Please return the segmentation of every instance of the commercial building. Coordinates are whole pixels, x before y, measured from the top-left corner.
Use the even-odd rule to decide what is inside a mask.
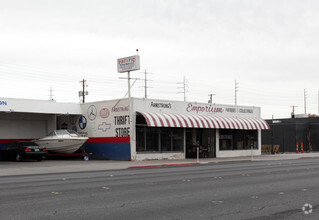
[[[79,104],[63,103],[57,103],[54,101],[48,101],[25,99],[0,98],[0,149],[11,142],[15,141],[30,140],[37,139],[46,135],[57,128],[57,124],[62,120],[64,121],[67,118],[75,123],[78,117],[82,115],[81,109]]]
[[[269,129],[268,123],[260,117],[260,108],[248,106],[221,105],[215,104],[134,98],[103,101],[80,104],[57,103],[53,101],[21,100],[1,98],[0,113],[0,147],[11,141],[25,139],[32,140],[43,136],[55,129],[71,129],[87,135],[90,139],[85,143],[86,150],[92,158],[101,159],[126,160],[173,159],[196,158],[198,148],[200,157],[212,158],[217,157],[226,157],[256,155],[261,155],[261,130]]]
[[[303,151],[319,151],[319,117],[309,117],[307,116],[302,118],[292,118],[280,119],[266,120],[271,129],[263,132],[262,137],[262,145],[266,145],[271,146],[275,145],[279,146],[279,152],[296,152],[297,148],[297,141],[298,143],[298,151],[301,152],[301,143],[303,146]]]

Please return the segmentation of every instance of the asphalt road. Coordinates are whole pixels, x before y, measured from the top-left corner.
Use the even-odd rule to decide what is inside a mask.
[[[319,219],[319,159],[302,159],[298,160],[224,163],[189,166],[120,170],[57,174],[33,175],[0,177],[0,219],[124,219],[278,219]],[[305,214],[302,208],[305,203],[312,204],[312,210],[308,207],[304,210],[311,213]]]

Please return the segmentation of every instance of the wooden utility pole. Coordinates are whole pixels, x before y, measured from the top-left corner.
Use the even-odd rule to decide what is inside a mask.
[[[82,95],[82,103],[85,103],[85,95],[88,95],[88,93],[89,92],[85,91],[86,84],[86,80],[84,79],[79,82],[82,83],[82,91],[79,92],[79,96],[81,97]]]
[[[292,112],[295,113],[295,108],[299,106],[292,105],[294,106],[289,106],[292,107]]]
[[[292,112],[291,115],[293,119],[295,116],[295,108],[299,106],[292,105],[294,106],[289,106],[292,107]]]
[[[208,102],[208,103],[212,103],[212,96],[216,95],[214,94],[208,94],[208,95],[210,98]]]

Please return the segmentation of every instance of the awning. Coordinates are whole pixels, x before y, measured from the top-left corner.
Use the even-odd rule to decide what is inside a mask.
[[[231,117],[207,115],[198,115],[184,114],[162,113],[138,112],[146,119],[147,126],[156,127],[174,127],[197,128],[212,128],[229,129],[252,130],[258,130],[260,129],[265,130],[270,129],[268,123],[264,120],[260,118],[254,117]]]

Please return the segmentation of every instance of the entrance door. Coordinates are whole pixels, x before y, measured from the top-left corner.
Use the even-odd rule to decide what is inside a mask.
[[[205,158],[214,158],[216,157],[215,148],[215,130],[213,129],[203,129],[202,134],[202,148],[201,152],[200,157]]]
[[[216,157],[215,148],[215,129],[198,129],[195,128],[191,129],[187,129],[186,132],[186,158],[197,158],[197,148],[199,148],[199,157],[202,158],[212,158]]]

